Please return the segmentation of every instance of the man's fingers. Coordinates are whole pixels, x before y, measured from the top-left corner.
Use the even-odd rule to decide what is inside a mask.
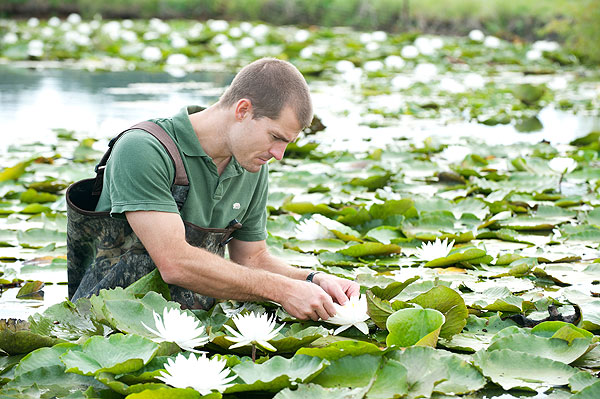
[[[338,284],[336,284],[331,287],[331,292],[329,292],[329,293],[336,302],[341,305],[344,305],[347,301],[349,297],[346,294]]]

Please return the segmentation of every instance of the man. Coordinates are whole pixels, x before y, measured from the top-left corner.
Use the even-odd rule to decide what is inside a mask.
[[[334,276],[293,267],[268,253],[266,241],[267,162],[272,158],[281,160],[287,147],[312,120],[312,107],[308,86],[299,71],[289,63],[275,59],[260,59],[243,68],[217,103],[207,109],[188,107],[172,118],[155,120],[177,144],[182,161],[177,161],[178,155],[165,150],[168,146],[152,135],[138,129],[132,130],[116,141],[100,182],[102,190],[94,212],[78,209],[76,186],[68,194],[70,225],[77,226],[80,215],[92,218],[99,233],[87,235],[96,241],[96,260],[89,265],[89,253],[69,249],[69,280],[74,282],[70,295],[75,297],[88,296],[104,288],[128,285],[155,265],[164,281],[171,285],[175,298],[187,298],[190,291],[210,297],[245,301],[270,300],[277,302],[290,314],[301,319],[325,320],[336,313],[333,302],[344,304],[348,298],[359,293],[359,284]],[[183,163],[190,182],[184,200],[177,201],[178,162]],[[222,232],[220,247],[231,234],[228,249],[230,261],[219,256],[219,245],[210,245],[206,236]],[[74,248],[85,248],[89,252],[89,243],[77,243],[85,233],[68,234]],[[195,298],[186,307],[207,307],[210,303]],[[101,218],[109,213],[119,227],[106,227],[114,221]],[[110,241],[118,241],[119,245],[111,247]],[[136,244],[138,237],[145,250]],[[202,237],[194,242],[194,236]]]

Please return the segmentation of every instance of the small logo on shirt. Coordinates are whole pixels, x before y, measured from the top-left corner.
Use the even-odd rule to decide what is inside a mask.
[[[241,209],[239,208],[241,207],[240,203],[237,202],[233,204],[232,208],[235,210]]]

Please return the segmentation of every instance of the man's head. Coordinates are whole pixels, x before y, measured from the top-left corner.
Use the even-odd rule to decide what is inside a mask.
[[[252,119],[259,119],[265,117],[275,120],[279,119],[283,109],[289,106],[294,113],[298,123],[303,128],[310,125],[313,117],[312,104],[307,83],[301,73],[291,63],[273,58],[262,58],[244,67],[235,77],[230,86],[221,97],[219,101],[219,106],[230,107],[234,105],[241,99],[249,99],[252,105]]]

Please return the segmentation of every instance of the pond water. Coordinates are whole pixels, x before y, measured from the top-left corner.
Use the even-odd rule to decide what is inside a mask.
[[[62,128],[85,133],[92,137],[107,138],[132,124],[150,118],[174,115],[182,106],[189,104],[209,105],[215,101],[232,78],[232,74],[225,72],[193,73],[179,79],[166,73],[132,72],[91,72],[80,70],[10,68],[3,65],[0,69],[0,129],[2,137],[0,144],[0,155],[9,145],[54,140],[56,134],[50,134],[53,128]],[[374,129],[360,124],[360,111],[356,105],[359,96],[352,87],[341,82],[321,82],[312,83],[316,114],[325,121],[328,133],[319,138],[323,143],[352,149],[355,144],[364,149],[364,138],[373,138],[372,146],[382,145],[401,135],[408,138],[434,136],[465,136],[479,138],[489,143],[508,144],[522,141],[531,143],[545,140],[556,144],[565,143],[600,128],[600,118],[576,115],[549,107],[542,109],[538,117],[544,128],[532,133],[520,133],[511,125],[486,126],[481,124],[456,121],[451,122],[432,119],[415,119],[405,115],[399,118],[397,126]],[[348,131],[354,132],[349,138]]]
[[[209,105],[215,101],[233,76],[227,72],[196,73],[177,78],[166,73],[130,72],[91,72],[79,70],[47,69],[40,70],[5,67],[0,70],[0,168],[6,167],[3,155],[10,146],[36,142],[50,144],[57,139],[52,129],[62,128],[76,131],[79,137],[93,137],[101,139],[97,144],[99,151],[105,148],[106,140],[125,128],[141,120],[172,115],[187,104]],[[521,141],[532,143],[546,140],[555,144],[566,143],[593,130],[600,130],[600,118],[575,115],[548,107],[543,109],[538,116],[543,126],[542,130],[532,133],[520,133],[511,125],[485,126],[481,124],[457,121],[450,122],[436,119],[417,119],[406,116],[399,117],[397,125],[373,129],[360,123],[364,117],[356,103],[360,101],[360,93],[344,82],[318,82],[311,82],[316,113],[325,123],[328,129],[315,137],[326,147],[364,151],[366,147],[383,147],[399,137],[415,138],[432,136],[449,137],[475,137],[490,143],[509,144]],[[0,300],[0,318],[14,317],[25,319],[30,315],[66,298],[66,271],[60,275],[44,280],[54,284],[46,286],[44,301],[25,301],[15,299],[17,289],[9,289]]]

